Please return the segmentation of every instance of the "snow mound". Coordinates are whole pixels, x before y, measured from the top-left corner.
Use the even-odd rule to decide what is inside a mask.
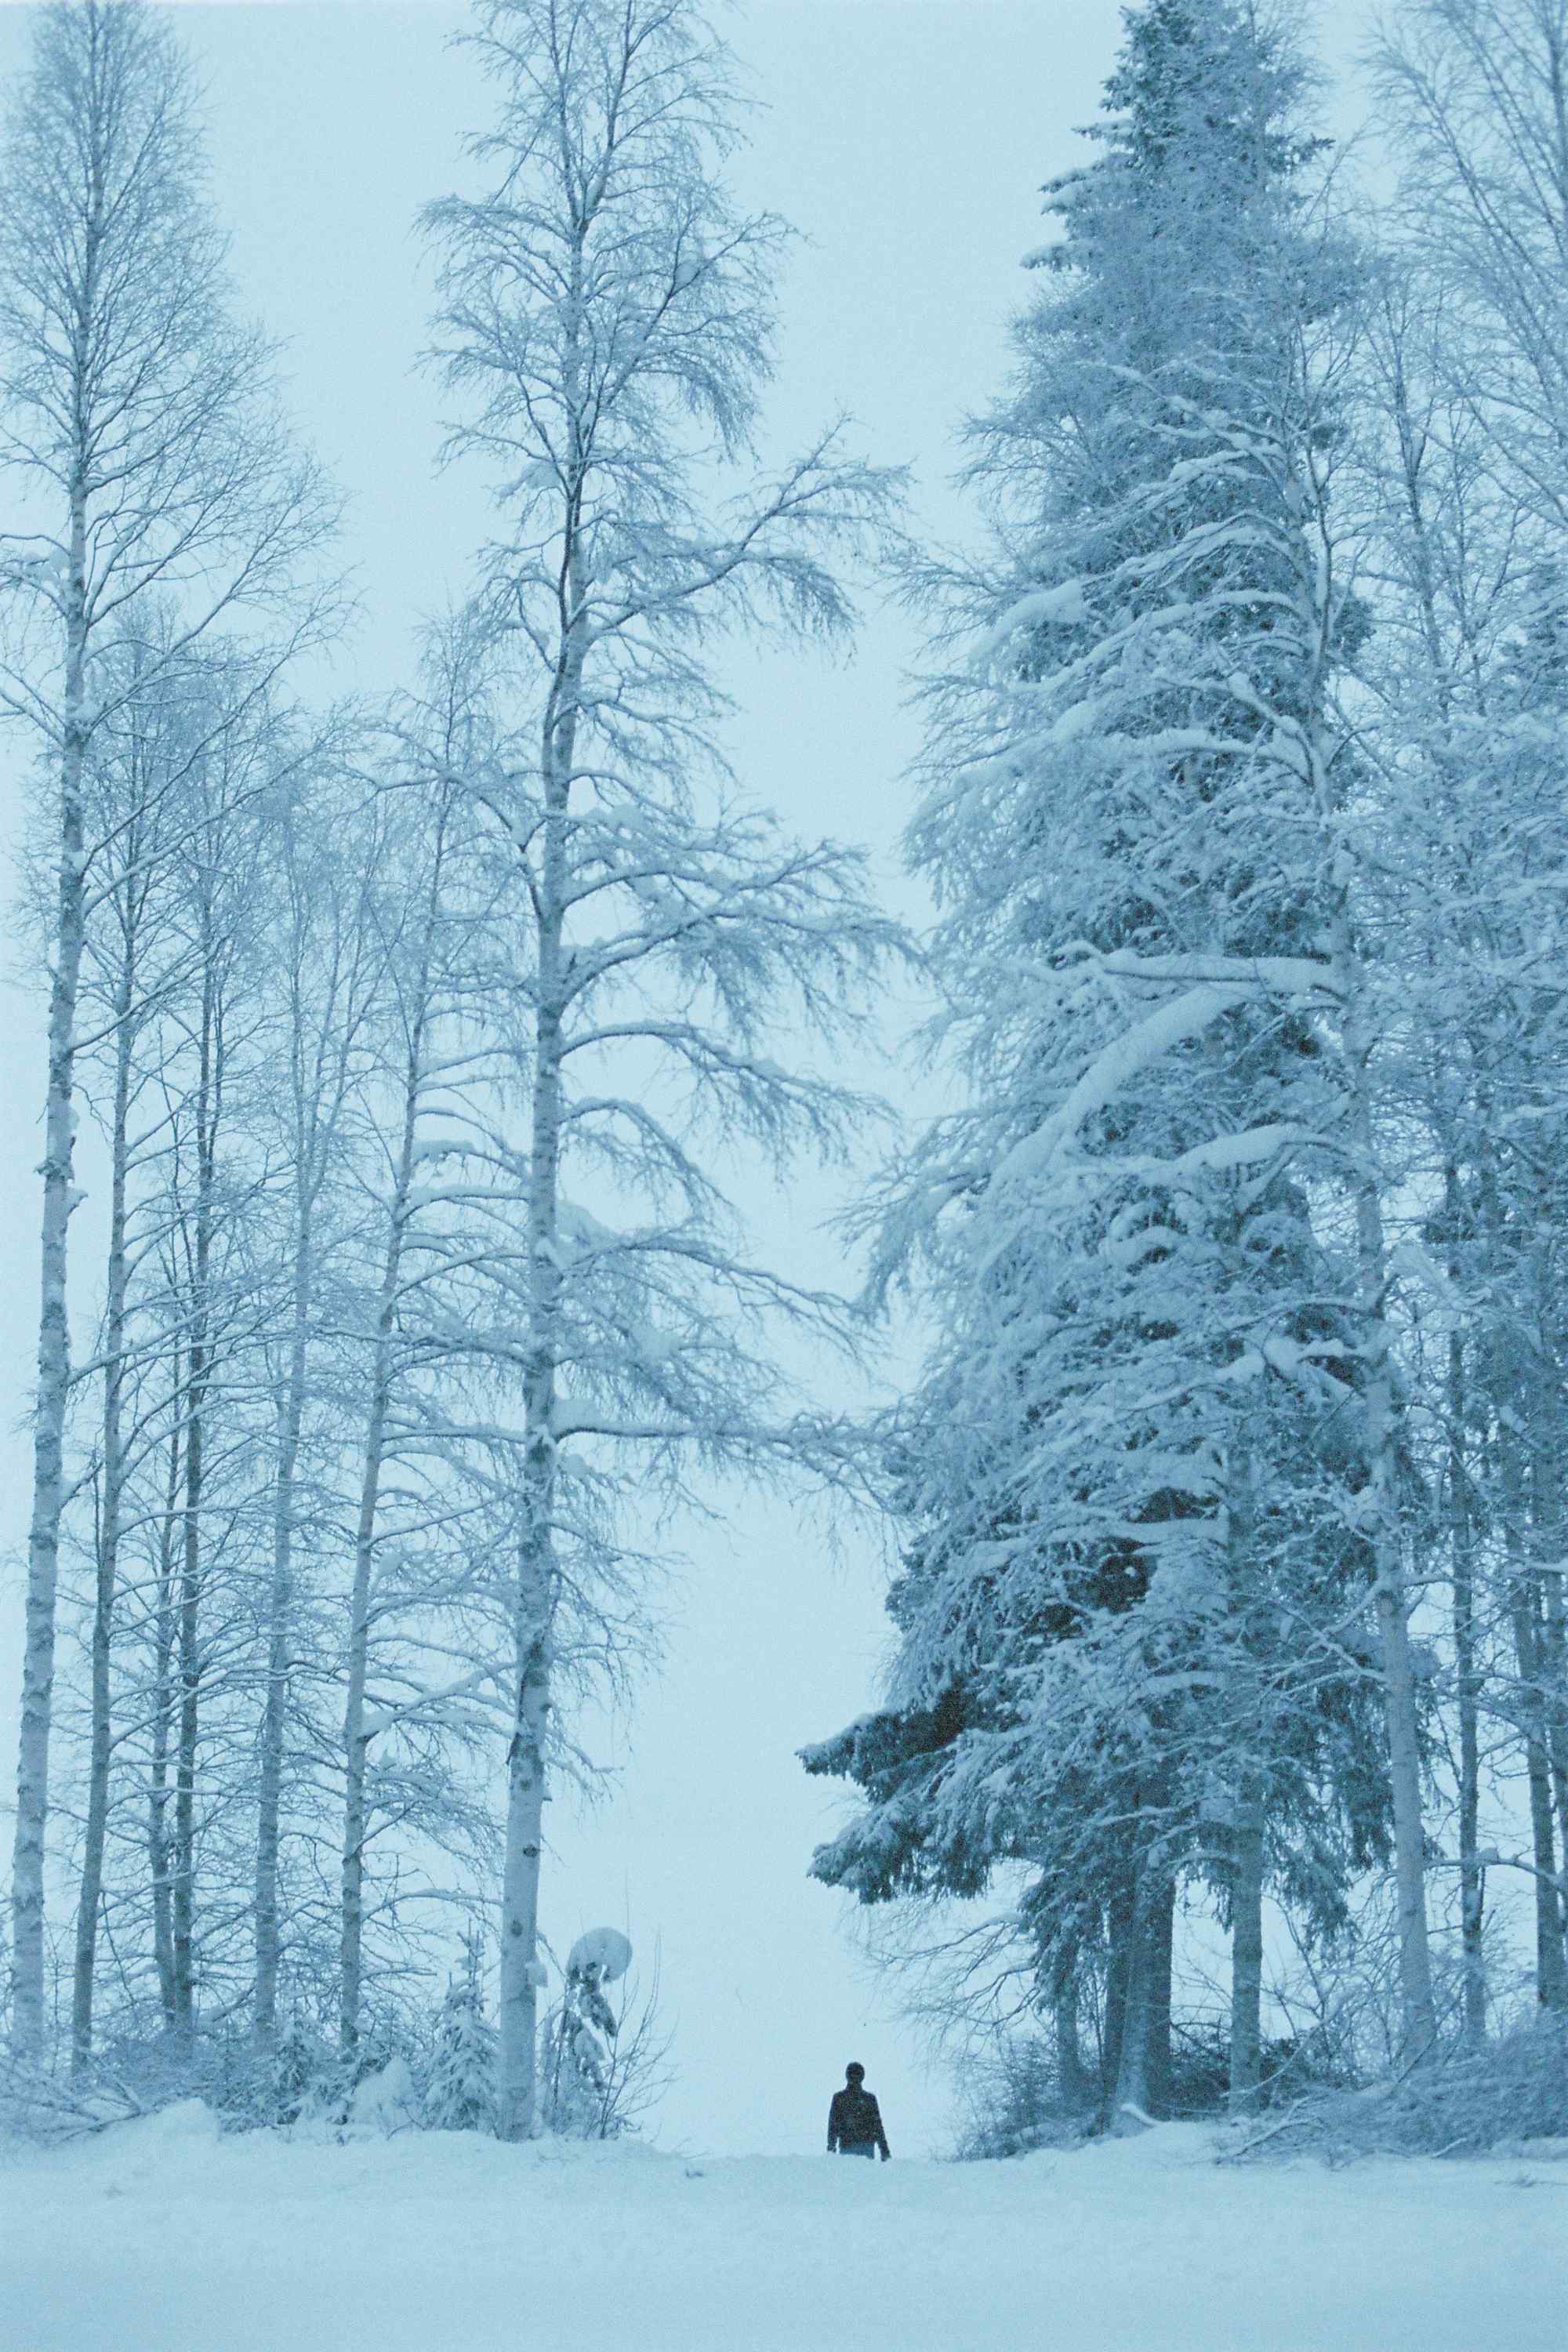
[[[626,1972],[632,1958],[632,1947],[625,1936],[614,1928],[602,1927],[585,1932],[574,1943],[568,1958],[567,1973],[569,1977],[584,1975],[592,1969],[600,1969],[602,1983],[616,1982]]]
[[[382,2068],[361,2081],[354,2088],[350,2104],[350,2121],[356,2126],[374,2127],[386,2131],[407,2127],[418,2120],[419,2100],[407,2060],[397,2054]]]

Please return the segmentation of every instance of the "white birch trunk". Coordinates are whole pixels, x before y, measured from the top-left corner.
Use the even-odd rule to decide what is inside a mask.
[[[177,2040],[194,2042],[195,2019],[195,1954],[196,1769],[203,1664],[200,1644],[205,1413],[211,1371],[210,1274],[215,1201],[217,1109],[220,1087],[216,992],[209,940],[204,976],[195,1108],[196,1192],[190,1275],[191,1319],[187,1355],[181,1575],[177,1627],[179,1706],[176,1746],[172,1899],[174,2030]]]
[[[75,1951],[72,2018],[72,2067],[81,2072],[90,2061],[97,1937],[104,1859],[111,1748],[110,1665],[124,1480],[122,1412],[129,1266],[126,1242],[128,1138],[133,1030],[132,1010],[135,986],[134,939],[132,934],[115,1000],[115,1071],[111,1128],[111,1213],[106,1282],[101,1483],[91,1656],[91,1721],[88,1796]]]
[[[1475,1553],[1465,1432],[1467,1408],[1463,1336],[1450,1336],[1448,1368],[1449,1462],[1448,1468],[1453,1628],[1459,1758],[1458,1795],[1465,2039],[1472,2052],[1484,2048],[1487,2037],[1487,1979],[1483,1942],[1485,1872],[1479,1861],[1479,1694],[1475,1615]],[[1451,1205],[1455,1200],[1456,1186],[1451,1177],[1447,1191]]]
[[[171,1879],[172,1844],[168,1824],[169,1771],[174,1709],[174,1559],[183,1455],[179,1405],[184,1393],[182,1359],[176,1349],[172,1370],[174,1423],[169,1438],[167,1479],[159,1532],[148,1809],[148,1845],[153,1953],[165,2032],[173,2032],[174,2018],[174,1981]]]
[[[71,493],[60,773],[59,851],[48,1030],[37,1370],[13,1877],[13,2041],[19,2053],[37,2054],[45,2036],[44,1881],[60,1522],[64,1497],[64,1445],[69,1384],[68,1301],[68,1226],[73,1208],[74,1084],[78,1000],[85,933],[83,772],[87,734],[86,682],[88,651],[86,499],[79,475]]]
[[[279,1405],[273,1503],[273,1554],[268,1608],[268,1665],[260,1747],[255,1885],[255,1977],[253,1995],[253,2032],[259,2048],[269,2050],[276,2037],[279,1948],[279,1868],[283,1748],[292,1640],[293,1556],[297,1471],[306,1394],[309,1321],[313,1282],[312,1206],[303,1162],[297,1166],[290,1335],[287,1380]]]
[[[1308,477],[1300,482],[1301,625],[1313,656],[1308,719],[1298,736],[1313,810],[1321,831],[1327,909],[1324,941],[1339,1015],[1342,1130],[1354,1223],[1366,1478],[1363,1528],[1373,1561],[1373,1595],[1380,1645],[1393,1815],[1404,2051],[1412,2061],[1433,2046],[1436,2030],[1426,1897],[1426,1851],[1420,1772],[1416,1684],[1409,1638],[1409,1610],[1398,1506],[1397,1432],[1391,1332],[1386,1309],[1389,1270],[1372,1087],[1374,1034],[1369,989],[1352,930],[1350,867],[1323,723],[1334,632],[1333,549],[1328,484],[1307,452]]]
[[[363,1972],[364,1849],[366,1834],[366,1737],[363,1730],[376,1528],[393,1378],[393,1347],[418,1111],[417,1055],[411,1055],[402,1142],[384,1255],[362,1470],[350,1617],[344,1716],[345,1798],[340,1892],[340,2048],[346,2058],[357,2048]]]
[[[340,2050],[348,2057],[357,2048],[363,1976],[364,1849],[367,1830],[367,1741],[363,1729],[377,1522],[395,1370],[395,1339],[425,1083],[426,1044],[431,1021],[435,947],[444,885],[446,831],[444,819],[437,832],[404,1077],[401,1131],[383,1263],[360,1486],[350,1617],[343,1730],[345,1769],[344,1824],[340,1874]]]
[[[1542,1641],[1538,1602],[1523,1547],[1514,1540],[1510,1601],[1519,1682],[1519,1697],[1525,1735],[1526,1769],[1534,1865],[1537,1997],[1542,2006],[1555,2012],[1568,2008],[1568,1965],[1565,1961],[1561,1900],[1557,1882],[1557,1862],[1545,1698],[1542,1685]]]
[[[563,581],[561,656],[542,732],[545,809],[542,868],[536,904],[537,995],[528,1213],[530,1326],[525,1375],[524,1514],[514,1618],[515,1715],[508,1758],[508,1805],[500,1946],[498,2137],[513,2141],[531,2137],[535,2123],[539,1895],[556,1583],[553,1528],[555,1516],[557,1332],[561,1277],[558,1247],[565,961],[563,950],[569,814],[584,662],[581,628],[586,585],[569,517]]]
[[[1568,1849],[1559,1838],[1563,1809],[1563,1707],[1568,1696],[1561,1678],[1561,1621],[1553,1624],[1554,1602],[1560,1613],[1562,1537],[1560,1451],[1563,1442],[1560,1393],[1544,1360],[1552,1332],[1552,1284],[1548,1252],[1541,1251],[1532,1266],[1538,1349],[1533,1358],[1530,1423],[1531,1568],[1527,1597],[1537,1706],[1533,1716],[1544,1785],[1538,1866],[1552,1874],[1549,1887],[1537,1878],[1537,1892],[1547,1895],[1551,1957],[1542,1984],[1542,2003],[1559,2011],[1568,2011],[1568,1889],[1557,1874],[1568,1862]],[[1538,1234],[1545,1232],[1551,1206],[1543,1199],[1538,1213]]]
[[[1412,2062],[1432,2047],[1437,2035],[1426,1895],[1426,1849],[1419,1755],[1417,1690],[1409,1635],[1409,1607],[1397,1503],[1396,1433],[1391,1338],[1383,1301],[1389,1275],[1366,1076],[1372,1041],[1365,1035],[1364,992],[1342,903],[1334,915],[1335,972],[1345,1011],[1344,1037],[1351,1147],[1355,1161],[1355,1223],[1364,1377],[1363,1407],[1367,1472],[1366,1526],[1374,1564],[1373,1591],[1380,1643],[1393,1813],[1404,2053]]]

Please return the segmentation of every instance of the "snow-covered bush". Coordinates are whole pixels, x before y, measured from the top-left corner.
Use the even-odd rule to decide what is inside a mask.
[[[103,2080],[96,2069],[91,2080],[73,2082],[68,2073],[55,2071],[47,2063],[0,2052],[0,2137],[49,2145],[81,2137],[146,2112],[132,2089]]]
[[[297,2013],[289,2019],[272,2054],[266,2084],[268,2112],[258,2120],[286,2124],[332,2112],[342,2099],[342,2066],[337,2053]]]
[[[384,2065],[358,2081],[350,2099],[348,2119],[353,2125],[378,2129],[386,2134],[412,2126],[419,2121],[419,2097],[408,2060],[396,2053]]]
[[[1000,2037],[985,2050],[968,2055],[959,2075],[960,2125],[953,2154],[960,2162],[1012,2158],[1043,2147],[1075,2145],[1089,2135],[1092,2115],[1069,2097],[1063,2084],[1050,2041],[1033,2033]]]
[[[671,2037],[661,2023],[658,1963],[645,1994],[635,1978],[628,1979],[616,2021],[600,1985],[586,1979],[569,1980],[566,1993],[541,2027],[539,2053],[540,2114],[544,2131],[564,2137],[608,2139],[637,2130],[639,2116],[656,2103],[670,2078],[668,2061]]]
[[[1350,2129],[1367,2150],[1439,2155],[1475,2154],[1510,2141],[1568,2137],[1568,2018],[1542,2014],[1521,2022],[1479,2053],[1454,2053],[1415,2071],[1381,2095],[1371,2095],[1359,2106]]]

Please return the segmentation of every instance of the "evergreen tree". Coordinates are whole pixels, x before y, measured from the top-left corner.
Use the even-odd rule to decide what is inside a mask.
[[[1020,323],[1014,393],[974,427],[969,479],[993,526],[989,561],[925,574],[949,666],[931,682],[927,792],[910,839],[943,908],[936,955],[951,988],[944,1028],[970,1078],[970,1106],[935,1129],[889,1188],[879,1272],[921,1276],[942,1327],[925,1378],[892,1429],[916,1543],[891,1601],[901,1640],[888,1712],[806,1754],[809,1769],[847,1772],[873,1808],[816,1857],[816,1874],[875,1900],[905,1888],[974,1892],[1004,1859],[1037,1870],[1026,1909],[1045,1983],[1059,1990],[1087,1948],[1108,1951],[1107,2063],[1118,2104],[1159,2104],[1167,2070],[1173,1903],[1184,1873],[1217,1878],[1236,1931],[1234,2098],[1256,2095],[1262,1889],[1268,1877],[1330,1925],[1352,1872],[1379,1846],[1385,1802],[1369,1714],[1372,1596],[1390,1565],[1384,1504],[1393,1443],[1384,1332],[1343,1304],[1357,1289],[1343,1221],[1314,1213],[1314,1194],[1341,1186],[1356,1060],[1334,941],[1342,913],[1326,844],[1343,772],[1328,687],[1363,624],[1335,580],[1321,530],[1338,432],[1331,335],[1354,284],[1351,259],[1310,216],[1303,71],[1285,42],[1229,0],[1162,0],[1131,16],[1093,164],[1047,192],[1062,234],[1038,257],[1047,285]]]
[[[481,1972],[482,1939],[475,1934],[467,1939],[463,1977],[449,1987],[444,2001],[424,2102],[424,2119],[428,2127],[444,2130],[494,2129],[497,2048],[496,2033],[485,2016]]]

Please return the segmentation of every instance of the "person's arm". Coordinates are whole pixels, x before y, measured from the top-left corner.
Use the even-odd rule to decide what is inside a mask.
[[[880,2116],[879,2105],[873,2095],[871,2102],[876,2127],[875,2136],[881,2160],[889,2160],[890,2151]]]
[[[827,2134],[827,2153],[837,2152],[838,2138],[838,2098],[837,2093],[830,2101]]]

